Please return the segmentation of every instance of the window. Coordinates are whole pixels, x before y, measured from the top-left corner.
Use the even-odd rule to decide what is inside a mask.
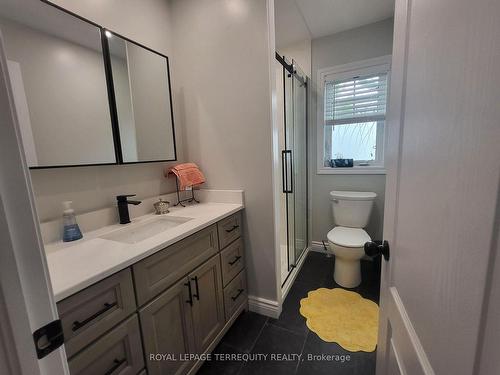
[[[318,173],[350,172],[345,169],[332,168],[332,159],[354,159],[354,166],[356,170],[376,171],[380,172],[383,168],[384,129],[388,94],[389,57],[384,57],[322,70],[319,75],[321,86],[322,98],[318,113],[318,133],[321,147],[318,151]]]

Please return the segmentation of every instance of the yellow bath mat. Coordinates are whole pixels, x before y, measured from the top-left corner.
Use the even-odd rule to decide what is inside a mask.
[[[307,319],[306,323],[309,329],[314,332],[323,340],[327,342],[335,342],[345,349],[353,352],[360,351],[371,352],[375,350],[377,342],[379,309],[377,304],[363,297],[357,293],[339,288],[331,289],[321,288],[308,293],[308,297],[301,300],[300,314]]]

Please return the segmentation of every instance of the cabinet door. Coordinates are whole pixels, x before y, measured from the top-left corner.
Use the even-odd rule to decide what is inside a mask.
[[[218,256],[215,256],[191,273],[189,276],[192,286],[194,303],[192,308],[193,314],[194,331],[196,343],[196,349],[197,353],[203,353],[222,329],[225,323],[224,316],[223,295],[220,260]]]
[[[181,360],[181,356],[195,351],[195,346],[193,334],[193,326],[190,301],[189,284],[187,279],[183,279],[160,295],[139,311],[148,375],[179,375],[187,373],[194,363]],[[156,354],[170,355],[172,357],[159,360],[152,357]]]

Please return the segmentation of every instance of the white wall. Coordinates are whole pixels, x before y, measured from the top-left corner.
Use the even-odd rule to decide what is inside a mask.
[[[310,151],[309,160],[311,184],[312,205],[311,209],[312,225],[312,241],[320,241],[326,239],[327,232],[334,227],[329,200],[329,191],[334,190],[373,191],[378,195],[370,222],[367,228],[368,233],[375,239],[382,239],[382,233],[385,181],[385,175],[318,175],[316,171],[317,149],[317,129],[316,94],[319,86],[317,82],[317,73],[319,69],[391,54],[392,50],[393,18],[321,38],[313,39],[312,44],[312,83],[309,90],[311,95],[309,116],[310,124]]]
[[[271,138],[271,108],[267,12],[265,0],[245,0],[233,1],[173,0],[172,5],[172,20],[176,61],[173,65],[176,79],[182,83],[175,93],[184,106],[182,124],[185,128],[188,159],[198,163],[204,171],[208,181],[207,186],[222,189],[243,189],[245,193],[245,238],[247,271],[250,295],[273,300],[277,300],[275,267]]]
[[[69,168],[46,170],[35,170],[31,172],[33,185],[37,200],[38,213],[42,221],[56,218],[61,214],[60,201],[69,199],[74,201],[75,210],[80,213],[114,205],[114,197],[119,194],[137,194],[139,199],[176,190],[174,180],[167,181],[163,176],[162,171],[167,162],[124,166],[106,166]],[[170,14],[168,2],[164,0],[145,0],[138,2],[134,0],[85,1],[55,0],[53,2],[69,10],[93,21],[109,29],[167,55],[174,61],[170,27]],[[182,128],[178,125],[179,121],[175,117],[178,160],[184,160],[184,145]],[[172,84],[176,86],[176,72],[171,68]],[[181,111],[176,105],[177,100],[174,94],[174,116]],[[21,0],[25,2],[39,3],[39,0]]]
[[[277,47],[277,50],[280,55],[284,56],[288,59],[292,59],[296,61],[299,66],[303,71],[310,79],[311,75],[311,41],[312,40],[308,39],[291,45]]]

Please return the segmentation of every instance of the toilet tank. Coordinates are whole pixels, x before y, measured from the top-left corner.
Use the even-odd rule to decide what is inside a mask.
[[[331,191],[330,194],[331,205],[333,214],[334,222],[336,226],[341,226],[357,228],[364,228],[368,223],[373,205],[373,202],[377,195],[373,192],[362,192],[340,191]]]

